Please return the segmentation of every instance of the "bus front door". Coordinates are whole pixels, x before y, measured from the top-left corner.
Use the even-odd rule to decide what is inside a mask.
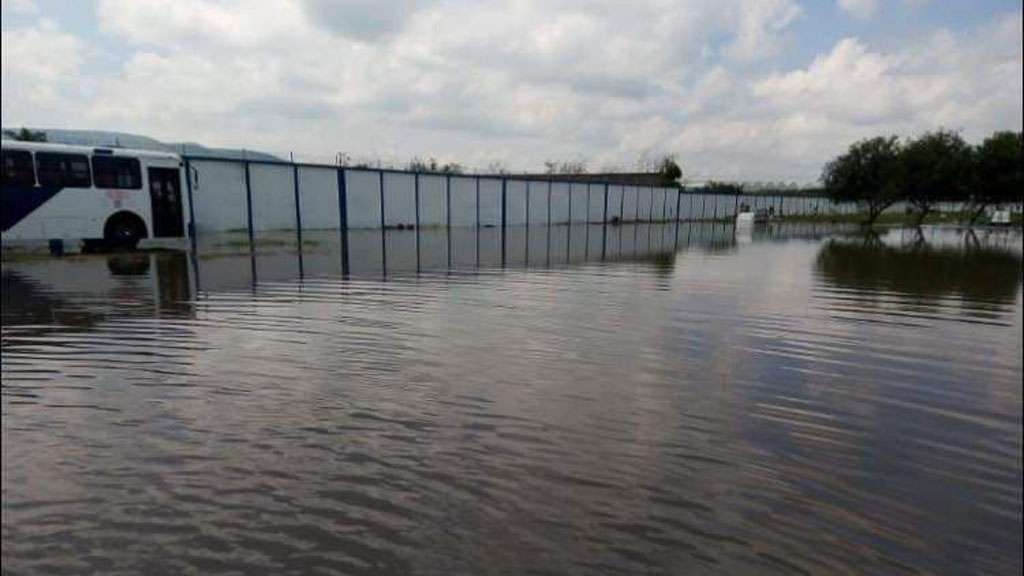
[[[184,235],[183,210],[179,174],[179,170],[164,168],[149,168],[148,172],[151,198],[153,237],[180,237]]]

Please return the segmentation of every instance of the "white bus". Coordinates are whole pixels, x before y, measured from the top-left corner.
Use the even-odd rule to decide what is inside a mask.
[[[89,244],[133,248],[143,239],[149,244],[168,244],[158,239],[180,239],[186,236],[185,216],[188,210],[187,197],[182,194],[182,161],[176,154],[159,152],[4,140],[2,144],[2,185],[0,189],[0,217],[4,249],[44,244],[52,250],[76,251]]]

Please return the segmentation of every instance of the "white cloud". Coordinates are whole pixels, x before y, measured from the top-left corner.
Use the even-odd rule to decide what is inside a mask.
[[[837,0],[838,6],[843,10],[859,18],[867,18],[873,15],[876,11],[878,7],[878,0]]]
[[[212,2],[200,0],[175,0],[171,2],[148,0],[98,0],[97,17],[103,29],[140,44],[192,49],[208,45],[219,48],[230,47],[245,49],[269,46],[279,42],[303,40],[305,19],[297,3],[270,0],[223,0]]]
[[[335,151],[401,161],[414,156],[433,156],[480,168],[498,157],[515,169],[535,169],[546,159],[587,159],[590,166],[629,166],[645,150],[678,152],[695,177],[813,180],[825,159],[853,138],[873,132],[904,132],[946,126],[975,133],[1020,125],[1021,36],[1019,11],[970,34],[940,30],[929,36],[899,39],[884,51],[856,38],[841,39],[805,66],[785,68],[777,58],[792,45],[800,7],[790,0],[650,0],[628,4],[612,0],[516,0],[483,4],[466,0],[439,0],[411,7],[403,0],[387,0],[386,7],[360,0],[343,6],[325,2],[215,1],[99,0],[97,12],[99,31],[114,41],[99,43],[72,35],[45,20],[3,32],[3,115],[5,124],[112,129],[142,133],[169,140],[190,140],[329,159]]]
[[[1021,122],[1021,85],[1022,39],[1020,13],[1005,17],[966,36],[958,36],[944,30],[914,41],[904,50],[888,54],[872,51],[856,38],[847,38],[838,42],[829,53],[818,57],[808,68],[769,76],[753,85],[754,95],[780,113],[816,113],[851,126],[878,127],[907,125],[922,128],[941,126],[964,129],[976,136],[1001,127],[1019,127]]]
[[[83,85],[81,65],[87,50],[76,37],[63,31],[51,20],[43,19],[33,25],[3,32],[1,47],[3,88],[0,92],[4,122],[8,122],[13,111],[20,122],[26,124],[47,124],[55,109],[62,110],[86,103],[88,96],[87,86]]]
[[[755,60],[774,53],[778,48],[778,37],[797,17],[802,12],[798,5],[788,0],[763,0],[744,3],[740,6],[739,25],[735,40],[728,50],[730,56],[743,60]]]
[[[3,0],[0,4],[0,10],[6,11],[9,10],[16,14],[34,14],[38,12],[38,7],[35,0]]]

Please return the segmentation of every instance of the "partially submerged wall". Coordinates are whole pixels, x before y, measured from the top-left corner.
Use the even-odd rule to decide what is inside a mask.
[[[458,227],[503,227],[731,219],[743,203],[753,209],[770,208],[778,216],[796,216],[855,211],[852,205],[837,206],[820,197],[717,194],[692,192],[669,187],[648,187],[617,184],[532,180],[486,175],[450,175],[266,161],[247,161],[186,157],[196,232],[251,231],[252,235],[283,230],[307,230]]]

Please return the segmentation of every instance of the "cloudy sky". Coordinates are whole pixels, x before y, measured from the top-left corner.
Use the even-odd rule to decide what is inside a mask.
[[[972,141],[998,129],[1022,129],[1022,2],[1001,0],[427,0],[286,1],[282,0],[2,0],[2,125],[128,131],[167,140],[259,149],[328,161],[336,152],[400,163],[413,156],[434,157],[481,170],[496,160],[513,170],[539,169],[544,160],[585,160],[590,170],[632,168],[642,154],[677,153],[690,179],[814,181],[823,162],[857,138],[878,133],[910,135],[938,127],[957,129]]]

